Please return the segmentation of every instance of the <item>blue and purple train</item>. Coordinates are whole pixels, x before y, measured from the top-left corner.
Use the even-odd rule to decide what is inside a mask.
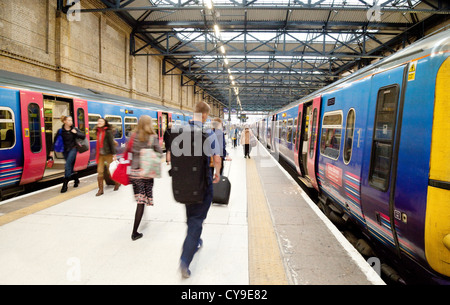
[[[274,152],[278,153],[294,167],[306,185],[317,190],[320,198],[319,205],[332,219],[342,223],[350,221],[360,227],[365,234],[400,263],[432,282],[450,284],[450,52],[450,29],[421,40],[398,52],[289,105],[273,113],[256,123],[253,127],[261,142]]]
[[[24,190],[25,186],[36,182],[60,178],[63,174],[65,161],[62,154],[57,153],[53,167],[49,168],[47,162],[55,134],[62,125],[60,118],[64,115],[71,115],[74,119],[74,125],[85,132],[90,139],[90,150],[84,153],[78,153],[75,165],[75,170],[80,171],[96,164],[96,137],[95,128],[98,118],[106,118],[114,128],[114,136],[119,145],[118,156],[123,152],[127,139],[137,123],[140,116],[144,114],[150,115],[153,119],[154,129],[158,134],[162,146],[163,136],[169,122],[182,125],[192,118],[193,113],[95,91],[0,70],[0,200],[10,195]]]

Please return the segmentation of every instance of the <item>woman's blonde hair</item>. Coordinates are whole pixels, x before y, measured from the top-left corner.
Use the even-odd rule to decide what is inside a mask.
[[[142,115],[139,119],[138,124],[136,128],[136,131],[139,141],[143,142],[149,140],[149,136],[153,134],[156,134],[153,128],[153,121],[151,117],[147,115]]]
[[[73,118],[69,115],[67,116],[63,115],[63,117],[62,115],[60,119],[63,124],[68,118]]]

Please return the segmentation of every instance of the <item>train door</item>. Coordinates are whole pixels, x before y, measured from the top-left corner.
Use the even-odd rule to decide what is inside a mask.
[[[314,98],[312,105],[312,115],[310,128],[311,130],[311,134],[308,147],[307,158],[307,169],[311,183],[316,190],[318,190],[318,184],[316,178],[316,161],[318,137],[318,128],[320,115],[321,101],[321,96]]]
[[[397,141],[398,129],[398,122],[400,98],[404,76],[405,66],[401,66],[382,73],[372,76],[372,85],[370,91],[369,112],[366,130],[371,131],[366,134],[366,145],[364,153],[361,187],[361,204],[369,231],[382,242],[389,246],[398,248],[398,242],[395,230],[394,205],[393,201],[397,167],[396,163],[399,141]]]
[[[276,113],[274,116],[273,114],[272,129],[272,144],[271,142],[272,147],[272,151],[277,152],[278,152],[278,145],[277,143],[279,135],[279,131],[278,118]]]
[[[62,126],[61,117],[71,115],[71,104],[72,100],[66,99],[57,98],[54,96],[44,96],[44,106],[45,132],[47,152],[47,157],[52,149],[54,137],[58,131]],[[57,174],[64,173],[65,162],[64,158],[63,153],[59,152],[54,152],[54,164],[52,168],[46,168],[44,173],[44,177],[45,177]]]
[[[89,138],[89,132],[87,100],[75,99],[73,100],[74,114],[75,114],[74,119],[74,126],[84,132],[88,140]],[[78,171],[86,169],[89,161],[90,154],[90,150],[83,153],[77,153],[76,159],[74,167],[74,171]]]
[[[308,147],[308,141],[310,133],[310,128],[309,128],[312,106],[312,101],[303,104],[303,111],[301,119],[301,131],[299,137],[298,146],[298,155],[299,167],[301,171],[302,176],[309,179],[307,163]]]
[[[58,131],[62,126],[61,117],[64,116],[68,116],[72,114],[71,109],[72,99],[66,99],[53,96],[44,96],[44,110],[45,132],[45,140],[47,152],[47,159],[53,146],[53,141]],[[65,162],[64,158],[63,153],[59,152],[54,152],[54,165],[50,168],[45,168],[44,174],[44,178],[50,176],[59,174],[64,173]]]
[[[296,131],[294,135],[294,160],[298,174],[302,174],[302,171],[300,167],[300,161],[301,153],[299,153],[300,142],[301,136],[301,132],[303,113],[303,104],[299,104],[298,109],[298,115],[296,120],[297,122],[296,127]]]
[[[266,146],[270,149],[272,149],[272,145],[273,131],[273,121],[274,119],[272,115],[270,118],[268,116],[268,120],[267,141]]]
[[[43,98],[42,93],[27,91],[20,91],[20,100],[21,114],[22,130],[23,152],[24,155],[23,170],[22,176],[20,182],[21,185],[34,182],[40,180],[43,176],[47,158],[47,151],[45,143],[44,107]]]

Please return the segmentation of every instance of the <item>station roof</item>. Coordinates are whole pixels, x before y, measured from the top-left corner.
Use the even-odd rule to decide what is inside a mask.
[[[444,0],[249,0],[101,0],[105,7],[100,9],[83,9],[82,12],[103,11],[114,11],[133,28],[130,40],[131,54],[137,56],[156,56],[145,51],[148,46],[157,50],[158,56],[163,56],[163,75],[181,75],[181,85],[204,89],[216,102],[228,107],[231,97],[231,108],[246,111],[269,111],[282,107],[339,79],[343,76],[386,56],[424,36],[424,31],[450,18],[450,4]]]

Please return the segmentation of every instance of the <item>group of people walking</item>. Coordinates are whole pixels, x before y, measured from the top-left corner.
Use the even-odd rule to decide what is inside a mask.
[[[225,137],[222,128],[222,123],[220,119],[213,119],[213,130],[209,131],[208,136],[211,141],[220,145],[212,144],[213,150],[209,152],[203,151],[211,170],[205,172],[205,176],[207,188],[202,203],[198,204],[186,204],[187,228],[187,234],[182,246],[182,251],[180,259],[180,268],[182,276],[187,279],[191,273],[189,267],[194,255],[203,244],[201,237],[203,222],[207,216],[213,197],[213,183],[219,182],[223,167],[223,162],[227,156],[225,145]],[[154,179],[142,177],[140,173],[140,153],[142,149],[152,149],[159,154],[163,153],[159,144],[159,140],[153,128],[152,117],[143,114],[139,119],[135,132],[131,136],[124,153],[132,156],[130,164],[131,170],[129,174],[129,181],[133,188],[134,197],[137,204],[131,237],[133,241],[139,239],[143,236],[138,230],[144,211],[145,206],[153,206],[153,189]],[[62,141],[64,149],[63,153],[66,163],[63,184],[61,192],[67,192],[69,180],[75,180],[74,187],[78,187],[79,183],[78,173],[74,172],[74,168],[77,151],[77,139],[85,139],[86,134],[73,126],[73,118],[65,115],[61,119],[63,126],[55,135],[54,143]],[[98,189],[96,196],[101,196],[104,192],[103,181],[110,164],[116,160],[116,148],[118,144],[114,139],[111,127],[106,119],[99,117],[96,128],[97,144],[96,152]],[[210,107],[206,102],[200,102],[196,104],[194,118],[189,123],[189,128],[202,127],[209,115]],[[165,136],[167,153],[166,160],[170,165],[170,153],[169,135]],[[244,130],[242,143],[246,144],[248,138]],[[114,191],[119,190],[120,184],[115,182]],[[49,156],[54,157],[54,146]]]

